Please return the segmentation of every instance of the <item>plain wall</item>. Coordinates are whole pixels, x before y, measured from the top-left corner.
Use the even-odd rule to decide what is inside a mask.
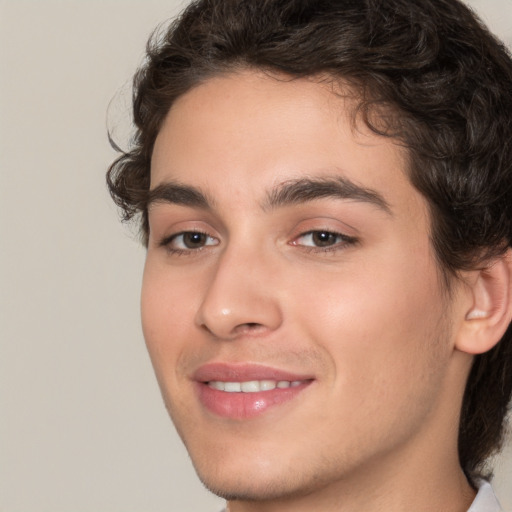
[[[147,36],[156,25],[176,13],[183,2],[156,0],[0,0],[0,346],[0,512],[152,512],[217,511],[223,502],[202,489],[165,411],[143,342],[139,319],[139,291],[144,253],[127,228],[121,226],[104,184],[104,171],[115,156],[106,138],[106,111],[111,98],[125,86],[142,57]],[[501,37],[512,43],[512,0],[476,0],[472,3]],[[507,509],[512,510],[512,446],[499,460],[495,488]]]

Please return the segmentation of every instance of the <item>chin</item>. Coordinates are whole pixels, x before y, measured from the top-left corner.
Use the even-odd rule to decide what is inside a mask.
[[[265,501],[272,500],[282,497],[283,491],[282,489],[278,490],[271,484],[263,486],[261,488],[248,483],[238,485],[231,482],[211,482],[200,477],[200,479],[204,486],[211,492],[219,497],[229,501],[263,502]]]
[[[286,486],[286,482],[282,482],[282,471],[279,479],[274,475],[268,465],[255,462],[248,456],[231,461],[221,457],[196,460],[192,452],[191,458],[199,478],[205,487],[214,494],[227,500],[258,501],[263,501],[267,499],[275,499],[277,493],[281,494]]]
[[[214,494],[228,501],[238,501],[259,502],[288,499],[301,494],[309,494],[295,481],[291,481],[293,477],[283,478],[275,478],[268,475],[237,475],[225,478],[218,474],[212,477],[210,474],[206,475],[198,471],[198,476],[205,487]]]
[[[323,487],[328,485],[330,475],[323,471],[317,471],[309,464],[301,466],[299,471],[297,461],[289,465],[283,462],[282,456],[275,460],[257,460],[248,456],[233,461],[212,459],[195,461],[192,453],[192,461],[200,480],[209,491],[220,497],[229,501],[239,501],[258,502],[287,500],[307,495]]]

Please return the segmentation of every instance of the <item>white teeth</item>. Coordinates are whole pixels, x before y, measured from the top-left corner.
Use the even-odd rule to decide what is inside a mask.
[[[212,381],[208,382],[208,387],[218,390],[228,392],[238,392],[251,393],[272,390],[276,388],[283,389],[291,387],[296,387],[303,383],[303,381],[285,381],[263,380],[259,381],[255,380],[256,381],[234,382]]]
[[[229,392],[240,392],[241,390],[241,383],[237,382],[225,382],[224,385],[224,391]]]
[[[260,386],[258,381],[247,381],[249,382],[245,382],[241,383],[241,391],[247,393],[260,391]]]
[[[210,387],[217,390],[224,391],[224,382],[216,381],[210,381],[209,384]]]
[[[276,381],[268,380],[262,380],[264,381],[260,381],[260,387],[261,391],[265,391],[272,390],[276,388]]]

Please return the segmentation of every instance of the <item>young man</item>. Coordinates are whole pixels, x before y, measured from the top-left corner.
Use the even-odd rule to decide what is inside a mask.
[[[113,197],[124,210],[126,220],[139,213],[147,255],[142,294],[142,316],[145,337],[166,406],[203,483],[228,501],[229,512],[266,511],[343,511],[488,512],[501,510],[485,478],[485,460],[500,447],[512,388],[512,253],[512,61],[504,49],[458,0],[202,0],[191,5],[169,30],[149,46],[147,61],[135,78],[134,115],[137,130],[132,149],[112,164],[108,180]]]

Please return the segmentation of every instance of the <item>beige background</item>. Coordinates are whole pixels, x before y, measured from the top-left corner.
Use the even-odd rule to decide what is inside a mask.
[[[222,502],[202,489],[163,408],[142,339],[139,321],[138,298],[144,251],[134,242],[128,229],[120,226],[104,185],[104,171],[114,155],[106,140],[106,109],[111,98],[127,82],[142,57],[145,40],[154,26],[174,14],[183,2],[148,0],[0,0],[0,337],[0,512],[179,512],[219,510]],[[512,43],[512,0],[474,0],[473,4],[501,37]],[[512,510],[512,446],[499,461],[496,488],[507,509]]]

